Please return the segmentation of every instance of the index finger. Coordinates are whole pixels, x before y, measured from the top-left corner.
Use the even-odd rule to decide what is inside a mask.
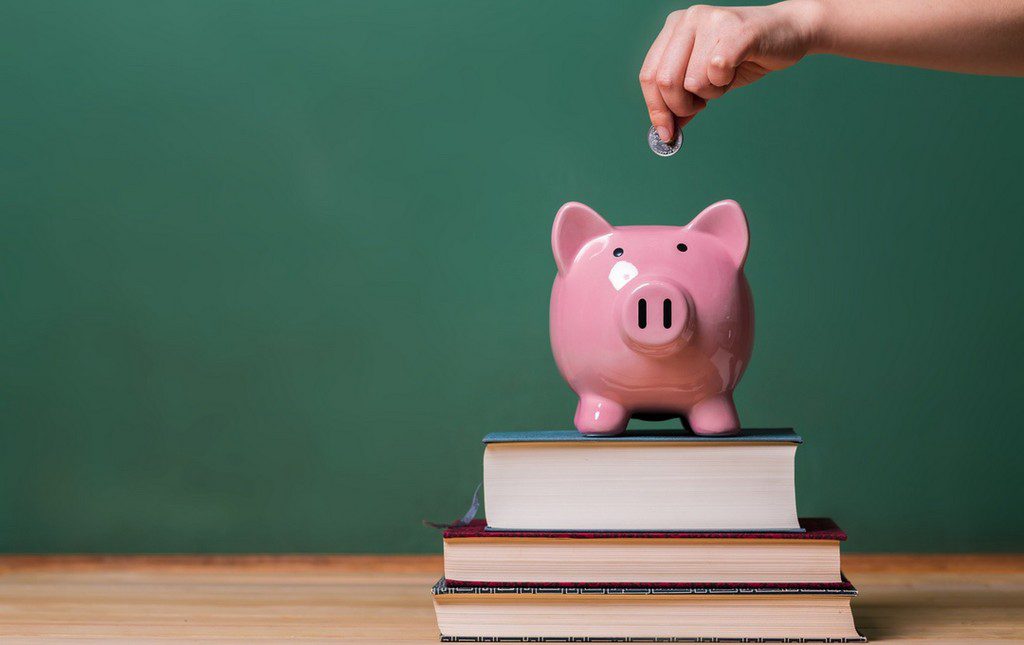
[[[670,14],[663,28],[650,47],[642,66],[639,77],[641,88],[649,114],[652,125],[656,127],[663,141],[669,141],[674,138],[676,117],[666,104],[657,85],[656,75],[661,57],[671,37],[678,19],[675,14]]]

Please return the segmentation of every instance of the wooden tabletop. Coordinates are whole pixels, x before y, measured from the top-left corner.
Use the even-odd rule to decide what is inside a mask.
[[[437,643],[437,630],[428,590],[443,570],[440,556],[22,556],[0,556],[0,643],[54,640],[194,642],[200,640],[239,642],[292,640]],[[1024,555],[843,555],[843,569],[861,592],[853,604],[857,626],[872,642],[972,642],[986,640],[1024,641]]]

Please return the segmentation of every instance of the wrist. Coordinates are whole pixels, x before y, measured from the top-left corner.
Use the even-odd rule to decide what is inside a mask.
[[[804,51],[808,54],[828,53],[830,48],[827,24],[827,13],[826,0],[785,0],[774,6],[782,11],[801,39]]]

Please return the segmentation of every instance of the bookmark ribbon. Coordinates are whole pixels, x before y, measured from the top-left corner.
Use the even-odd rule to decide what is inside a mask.
[[[476,516],[478,512],[480,504],[478,494],[482,484],[481,482],[475,489],[470,506],[462,517],[458,520],[454,522],[446,524],[433,522],[426,519],[422,520],[423,525],[429,528],[440,529],[445,529],[468,525]]]

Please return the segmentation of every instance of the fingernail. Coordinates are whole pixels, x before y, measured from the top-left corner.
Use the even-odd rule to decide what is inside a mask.
[[[674,138],[673,133],[667,128],[663,126],[658,126],[657,129],[658,135],[661,140],[666,143],[671,142]]]
[[[694,77],[690,77],[688,76],[684,78],[684,89],[689,91],[694,92],[699,89],[699,81]]]

